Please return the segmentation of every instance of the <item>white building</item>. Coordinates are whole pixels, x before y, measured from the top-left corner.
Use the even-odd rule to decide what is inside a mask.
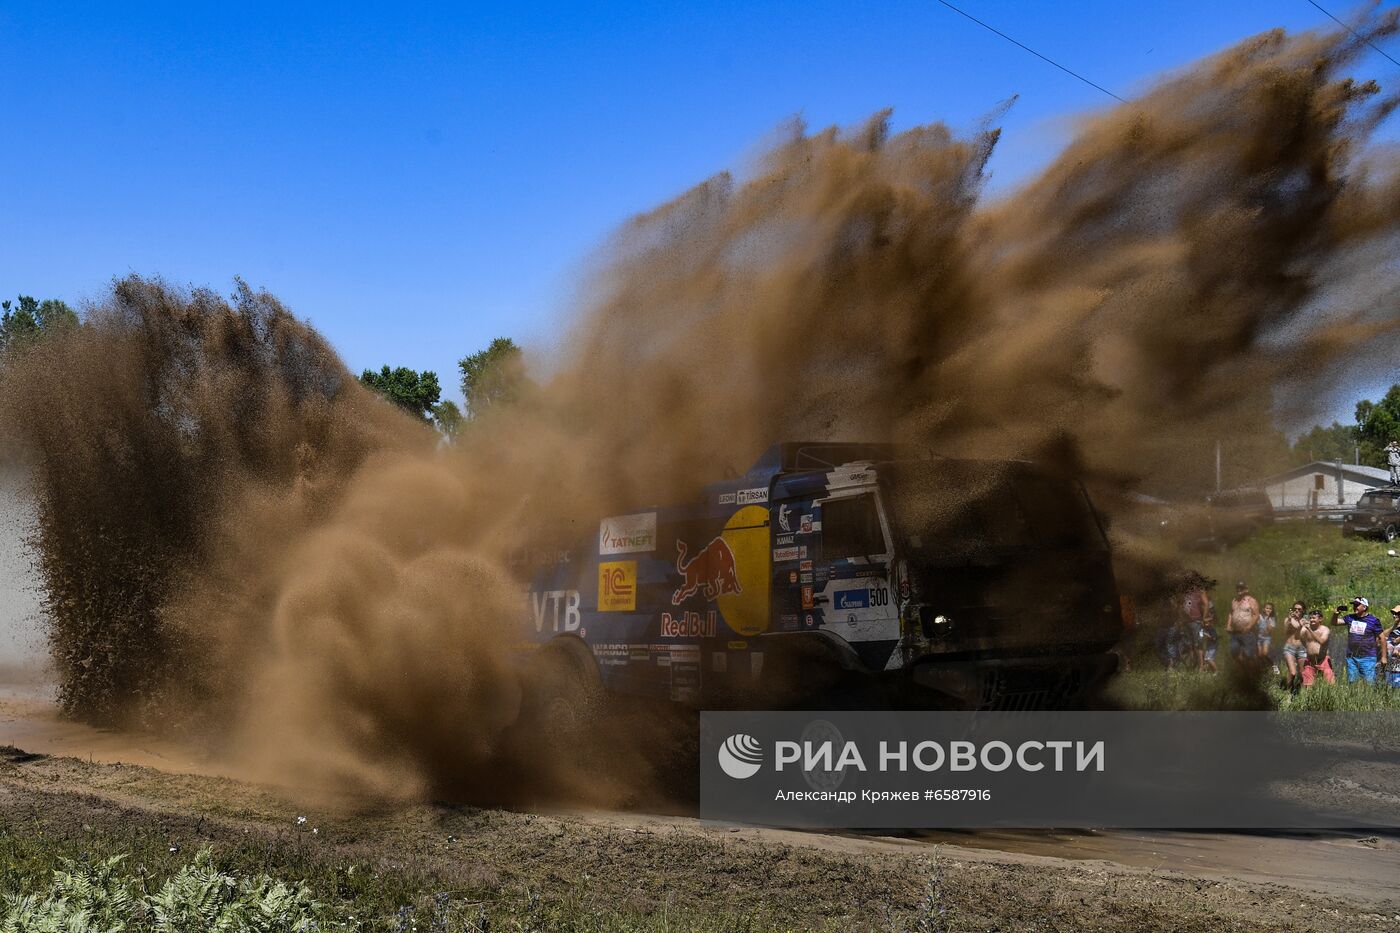
[[[1384,469],[1324,461],[1314,461],[1261,480],[1256,487],[1266,491],[1275,511],[1285,517],[1290,514],[1340,512],[1355,506],[1362,494],[1369,490],[1389,484],[1389,471]]]

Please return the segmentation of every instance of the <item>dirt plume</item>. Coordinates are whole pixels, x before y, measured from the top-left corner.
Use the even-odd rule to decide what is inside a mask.
[[[182,635],[168,613],[179,593],[202,584],[208,564],[224,545],[230,513],[259,487],[273,488],[315,507],[337,496],[334,486],[351,473],[370,449],[405,443],[402,427],[365,398],[323,339],[296,320],[271,296],[239,284],[230,302],[208,290],[179,291],[157,281],[133,277],[116,282],[104,303],[89,310],[83,326],[66,330],[12,356],[4,365],[5,425],[27,454],[38,515],[35,535],[52,658],[59,672],[61,705],[69,713],[104,723],[152,715],[165,706],[176,664],[199,654],[198,646],[177,644]]]
[[[1400,204],[1394,153],[1370,142],[1396,100],[1344,75],[1364,45],[1350,35],[1269,32],[1171,77],[1137,99],[1082,121],[1076,139],[1043,175],[997,201],[983,197],[995,128],[960,136],[938,123],[891,134],[886,113],[851,131],[791,129],[741,180],[723,174],[628,224],[612,238],[560,347],[515,404],[483,414],[451,449],[359,387],[322,339],[268,296],[240,285],[232,299],[129,277],[77,327],[5,363],[5,426],[31,452],[50,635],[67,711],[82,718],[217,722],[241,753],[278,773],[385,794],[483,796],[565,783],[512,735],[523,693],[511,652],[524,603],[509,558],[525,539],[570,539],[610,510],[682,498],[781,439],[899,441],[962,456],[1042,458],[1086,476],[1109,509],[1128,508],[1127,492],[1187,493],[1206,489],[1217,439],[1244,476],[1282,448],[1281,426],[1309,416],[1356,366],[1400,347],[1394,259]],[[601,785],[606,796],[650,779],[623,743]],[[1363,41],[1394,34],[1394,14],[1359,26]]]
[[[937,124],[889,136],[885,114],[853,132],[791,133],[741,186],[722,175],[629,226],[616,238],[615,261],[598,276],[598,299],[578,330],[564,384],[581,417],[607,404],[630,428],[598,434],[611,472],[635,463],[643,477],[707,474],[727,461],[743,467],[753,452],[780,435],[908,440],[958,454],[1074,453],[1091,475],[1161,491],[1204,489],[1216,438],[1242,455],[1278,441],[1275,424],[1308,415],[1337,373],[1396,348],[1395,277],[1385,263],[1366,270],[1365,256],[1394,256],[1397,195],[1394,154],[1366,150],[1367,135],[1395,101],[1339,75],[1359,49],[1350,37],[1272,33],[1256,37],[1167,81],[1139,99],[1083,121],[1076,139],[1043,175],[998,202],[978,205],[996,130],[959,139]],[[1394,31],[1390,17],[1371,23],[1372,39]]]

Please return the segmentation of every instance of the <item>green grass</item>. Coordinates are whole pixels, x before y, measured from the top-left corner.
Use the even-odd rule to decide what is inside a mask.
[[[298,901],[288,915],[302,924],[235,925],[229,929],[385,931],[396,933],[485,933],[489,931],[575,931],[579,933],[618,933],[751,931],[755,933],[811,928],[810,924],[773,916],[740,915],[719,907],[703,911],[604,901],[572,886],[483,884],[478,887],[449,890],[432,875],[386,866],[385,861],[342,862],[317,854],[313,847],[265,839],[243,843],[212,843],[198,853],[172,849],[165,837],[147,827],[108,832],[89,827],[80,837],[10,820],[0,813],[0,931],[24,933],[63,929],[138,933],[210,929],[210,925],[160,926],[152,907],[164,893],[167,903],[193,912],[215,877],[228,889],[228,900],[265,906],[268,891],[280,882]],[[131,905],[122,908],[131,919],[119,925],[60,926],[93,900],[74,896],[74,885],[55,874],[72,869],[83,879],[107,874],[106,887],[130,897]],[[918,929],[923,913],[940,914],[937,903],[888,919],[882,929]]]
[[[1292,695],[1277,684],[1270,689],[1270,695],[1277,709],[1286,711],[1339,712],[1400,711],[1400,690],[1374,685],[1341,682],[1334,684],[1320,683]]]
[[[1248,680],[1227,672],[1216,675],[1139,668],[1122,674],[1110,685],[1107,695],[1109,700],[1127,709],[1181,711],[1231,710],[1266,710],[1330,712],[1400,711],[1400,690],[1372,685],[1340,682],[1336,684],[1320,683],[1291,695],[1270,672],[1257,680]]]
[[[1360,595],[1369,598],[1374,613],[1388,626],[1390,621],[1389,607],[1400,603],[1400,558],[1389,556],[1390,545],[1366,539],[1344,539],[1337,525],[1299,522],[1274,525],[1233,548],[1219,553],[1183,553],[1182,563],[1219,583],[1211,594],[1216,604],[1220,637],[1217,675],[1163,671],[1144,640],[1145,654],[1134,659],[1134,669],[1121,675],[1109,686],[1108,699],[1130,709],[1191,710],[1234,710],[1267,709],[1310,711],[1355,711],[1400,710],[1400,690],[1341,682],[1334,685],[1318,684],[1293,696],[1270,671],[1259,676],[1236,669],[1228,653],[1229,639],[1226,623],[1236,580],[1245,580],[1260,603],[1274,603],[1280,623],[1275,632],[1276,645],[1282,641],[1282,621],[1295,599],[1322,610],[1330,621],[1332,609]],[[1333,628],[1333,638],[1345,638],[1345,632]]]
[[[1389,607],[1400,603],[1400,558],[1387,555],[1392,545],[1366,539],[1344,539],[1337,524],[1299,522],[1276,524],[1234,548],[1221,553],[1188,555],[1188,563],[1220,584],[1213,594],[1223,622],[1237,580],[1245,580],[1260,603],[1274,602],[1281,620],[1294,600],[1300,599],[1311,608],[1318,607],[1328,612],[1337,605],[1349,604],[1354,596],[1367,596],[1376,615],[1389,625]]]

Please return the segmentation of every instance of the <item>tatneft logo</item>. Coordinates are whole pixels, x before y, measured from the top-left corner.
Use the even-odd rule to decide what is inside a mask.
[[[599,552],[600,556],[653,551],[656,543],[656,512],[606,518],[600,523],[599,538]]]
[[[747,734],[739,733],[730,736],[721,746],[718,752],[718,761],[725,774],[734,779],[747,779],[757,773],[762,764],[762,749],[758,740]]]

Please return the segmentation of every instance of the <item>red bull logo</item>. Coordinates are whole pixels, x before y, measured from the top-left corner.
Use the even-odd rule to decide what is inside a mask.
[[[717,536],[687,561],[688,548],[684,541],[677,540],[678,556],[675,569],[683,576],[683,585],[672,594],[672,605],[679,605],[698,592],[702,592],[706,600],[713,600],[723,594],[741,594],[743,590],[739,580],[735,558],[730,546],[721,536]]]
[[[716,633],[717,624],[716,611],[709,610],[703,615],[694,611],[686,611],[675,617],[668,613],[662,613],[661,638],[713,638]]]

